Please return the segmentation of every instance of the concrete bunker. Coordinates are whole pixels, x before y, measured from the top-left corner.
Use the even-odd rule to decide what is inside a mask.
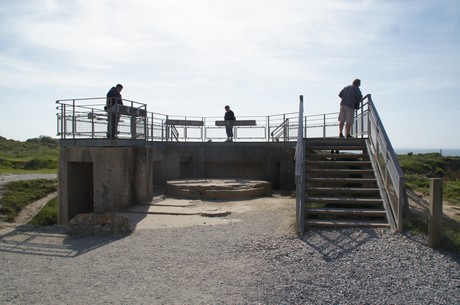
[[[61,148],[59,166],[59,224],[66,224],[73,218],[79,214],[93,213],[98,215],[121,212],[135,205],[150,202],[157,187],[165,187],[168,181],[182,179],[242,179],[266,181],[271,189],[290,190],[294,189],[294,147],[289,143],[206,143],[137,142],[118,140],[117,147],[104,140],[94,141],[60,141]]]

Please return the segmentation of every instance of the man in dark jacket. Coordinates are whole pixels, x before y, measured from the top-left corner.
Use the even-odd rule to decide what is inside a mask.
[[[118,124],[120,117],[120,115],[117,110],[114,106],[118,104],[123,106],[122,98],[120,93],[124,87],[120,84],[115,85],[117,86],[111,88],[107,94],[107,98],[105,110],[108,112],[108,138],[112,139],[116,138],[118,132],[117,127],[118,129]]]
[[[230,110],[230,108],[228,105],[224,107],[226,111],[224,116],[224,120],[227,121],[232,121],[236,120],[236,119],[232,110]],[[230,124],[226,126],[226,130],[227,138],[226,142],[233,142],[233,126],[231,123],[233,122],[227,122],[230,123]]]
[[[345,87],[340,91],[339,96],[341,99],[339,117],[338,116],[339,124],[339,137],[343,138],[343,128],[345,124],[346,138],[352,138],[351,134],[351,130],[354,120],[354,110],[359,108],[362,101],[362,94],[359,88],[362,82],[358,79],[355,79],[351,85]]]

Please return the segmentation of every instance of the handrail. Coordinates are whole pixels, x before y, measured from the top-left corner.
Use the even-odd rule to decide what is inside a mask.
[[[279,138],[283,135],[285,134],[286,125],[289,123],[289,119],[285,119],[282,123],[275,128],[271,133],[272,140],[275,141],[279,141]]]
[[[174,125],[170,125],[171,137],[175,139],[178,143],[179,139],[179,133],[177,129]]]
[[[407,204],[407,199],[405,185],[405,178],[396,155],[372,99],[370,93],[363,98],[363,107],[361,107],[361,113],[355,117],[355,122],[357,126],[356,135],[362,137],[367,136],[368,140],[368,151],[375,168],[377,169],[378,178],[378,182],[383,193],[383,198],[390,212],[389,219],[390,224],[394,224],[395,228],[398,232],[402,231],[403,206]],[[366,110],[364,106],[368,106]],[[364,102],[367,98],[367,103]]]
[[[295,155],[295,173],[296,195],[296,215],[297,233],[303,236],[305,227],[304,223],[305,217],[304,218],[305,196],[305,175],[304,160],[304,156],[303,129],[303,96],[301,94],[299,104],[299,114],[298,118],[299,120],[297,134],[297,139]]]

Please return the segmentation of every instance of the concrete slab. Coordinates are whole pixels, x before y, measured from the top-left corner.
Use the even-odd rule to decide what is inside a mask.
[[[166,188],[166,193],[168,196],[194,199],[237,199],[253,197],[270,196],[271,194],[271,184],[266,181],[243,179],[187,179],[183,180],[175,180],[167,181]]]
[[[121,213],[116,213],[126,217],[129,221],[131,230],[173,228],[195,226],[224,225],[242,221],[240,220],[241,215],[248,212],[264,209],[277,209],[283,207],[292,203],[295,199],[285,196],[270,197],[256,198],[244,200],[192,200],[163,197],[161,201],[161,206],[158,206],[158,200],[155,204],[135,206]],[[148,213],[149,210],[156,213]]]

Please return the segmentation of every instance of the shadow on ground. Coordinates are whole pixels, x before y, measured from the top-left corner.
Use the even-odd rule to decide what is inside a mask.
[[[118,240],[124,238],[126,235],[95,235],[80,237],[70,237],[67,226],[59,226],[41,227],[28,225],[24,225],[8,230],[3,230],[0,234],[0,252],[5,252],[29,255],[35,255],[55,257],[75,257]]]

